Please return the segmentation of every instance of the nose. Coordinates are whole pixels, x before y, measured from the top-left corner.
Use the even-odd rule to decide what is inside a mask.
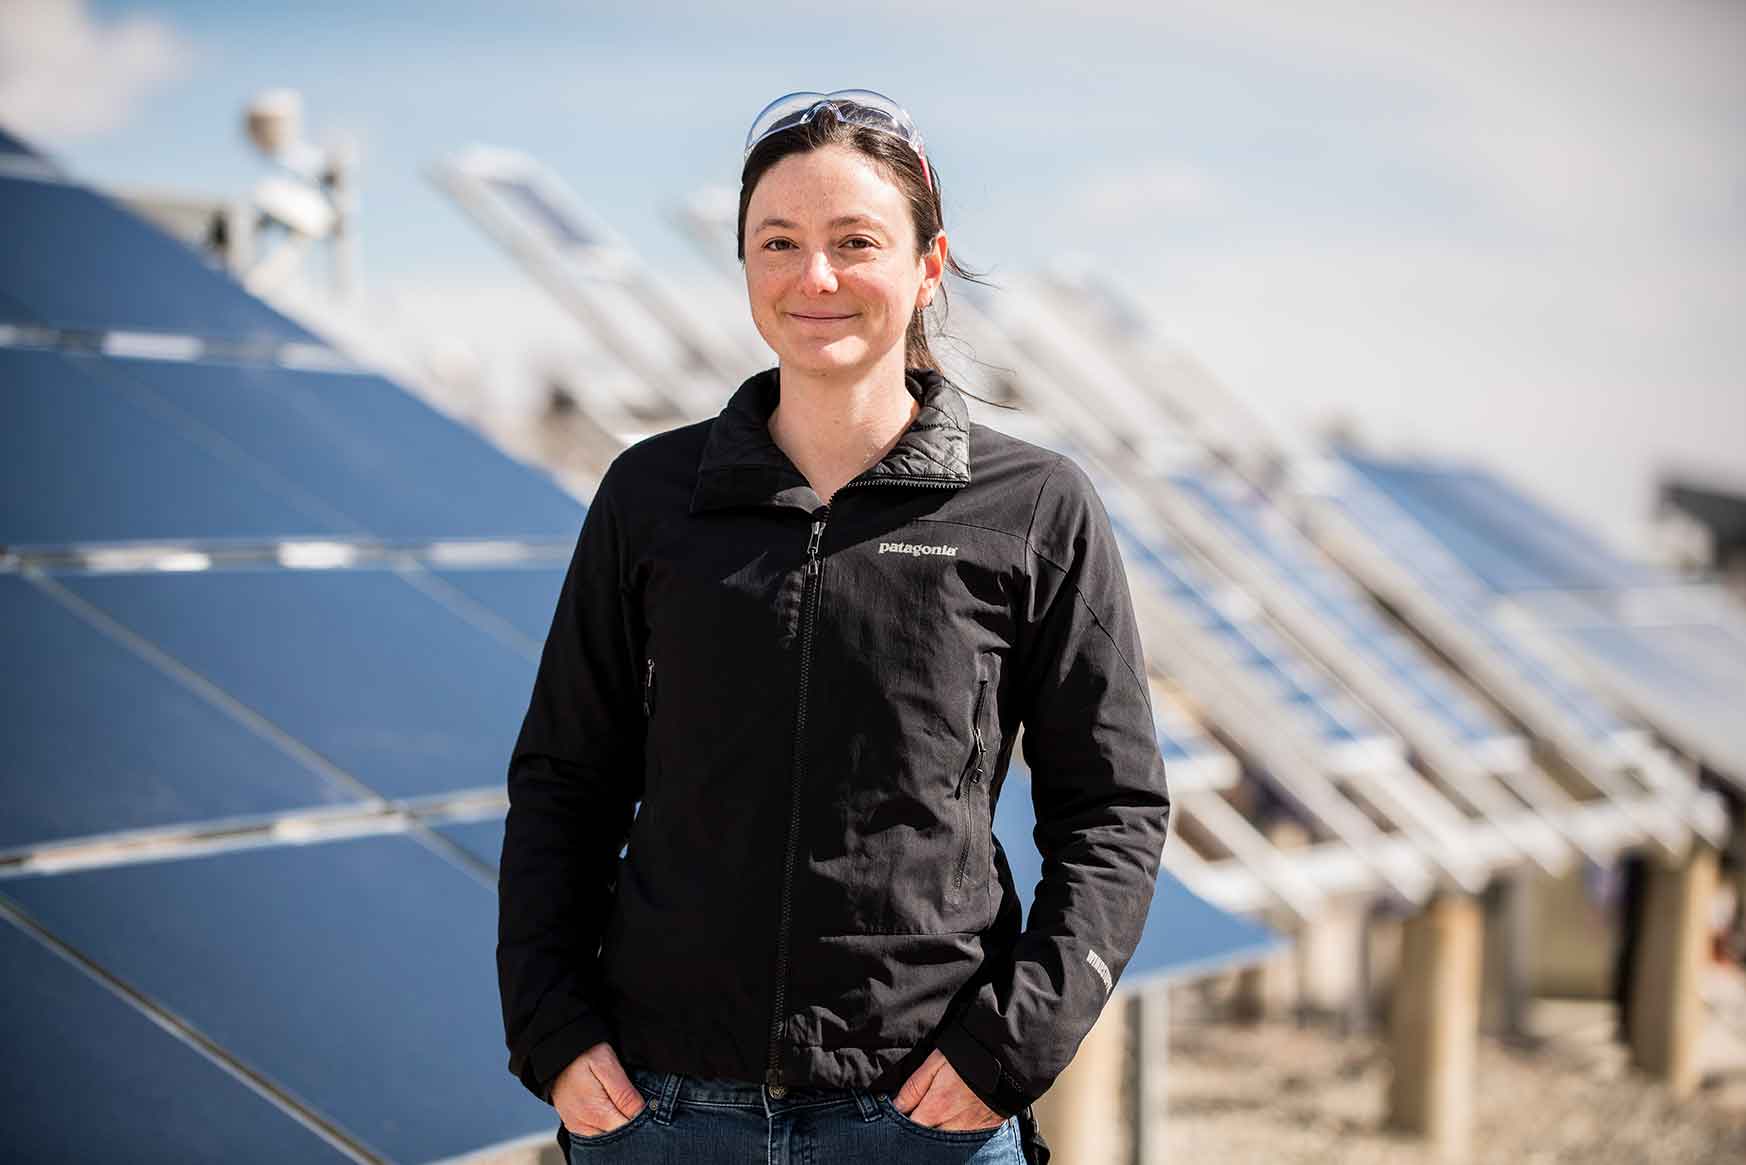
[[[821,249],[813,252],[806,258],[801,279],[802,290],[808,294],[827,294],[836,290],[837,282],[834,270],[827,252]]]

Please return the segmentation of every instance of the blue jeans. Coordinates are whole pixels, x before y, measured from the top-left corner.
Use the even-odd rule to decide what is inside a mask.
[[[1017,1115],[990,1129],[948,1132],[914,1123],[894,1106],[891,1096],[862,1089],[789,1086],[780,1098],[760,1084],[650,1070],[627,1065],[626,1070],[646,1104],[630,1122],[603,1134],[577,1137],[560,1128],[559,1141],[572,1165],[889,1165],[898,1162],[920,1165],[1023,1165]]]

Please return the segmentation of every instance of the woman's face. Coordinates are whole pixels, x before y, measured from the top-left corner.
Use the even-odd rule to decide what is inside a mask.
[[[830,146],[785,157],[762,175],[747,204],[745,266],[749,304],[756,327],[786,368],[822,374],[865,371],[897,349],[900,362],[906,330],[914,310],[930,301],[940,280],[947,248],[943,232],[919,257],[908,204],[901,191],[871,159],[847,147]]]

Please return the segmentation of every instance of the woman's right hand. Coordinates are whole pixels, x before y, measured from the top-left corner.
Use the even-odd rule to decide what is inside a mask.
[[[623,1068],[609,1042],[603,1041],[593,1046],[570,1063],[554,1081],[551,1092],[553,1104],[570,1133],[582,1136],[597,1136],[622,1126],[641,1111],[646,1102]]]

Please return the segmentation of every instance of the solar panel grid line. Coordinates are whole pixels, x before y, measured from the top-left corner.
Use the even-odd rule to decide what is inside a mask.
[[[1552,745],[1600,794],[1617,800],[1627,797],[1631,790],[1615,755],[1605,753],[1572,719],[1567,708],[1524,677],[1486,641],[1473,635],[1474,623],[1463,620],[1417,583],[1405,568],[1373,545],[1339,507],[1317,505],[1305,510],[1317,540],[1365,585],[1407,613],[1410,623],[1433,639],[1466,673],[1527,725],[1529,732]],[[1684,826],[1653,807],[1634,811],[1648,836],[1670,857],[1681,851]]]
[[[136,1013],[295,1122],[345,1158],[374,1165],[382,1160],[293,1096],[237,1058],[195,1026],[61,938],[0,893],[0,917],[127,1005]]]
[[[567,565],[573,551],[573,540],[546,542],[500,540],[438,541],[419,544],[335,537],[268,540],[197,538],[170,541],[92,542],[0,548],[0,573],[15,573],[27,566],[58,574],[141,573],[267,564],[284,570],[329,570],[364,569],[402,562],[433,572],[520,568],[536,570]]]
[[[131,329],[106,330],[54,328],[30,323],[14,322],[0,325],[0,348],[32,350],[238,367],[265,366],[315,372],[362,374],[368,369],[328,345],[295,341],[273,342],[242,342],[181,333]],[[28,311],[12,306],[12,315],[26,317]],[[0,306],[17,304],[0,296]]]

